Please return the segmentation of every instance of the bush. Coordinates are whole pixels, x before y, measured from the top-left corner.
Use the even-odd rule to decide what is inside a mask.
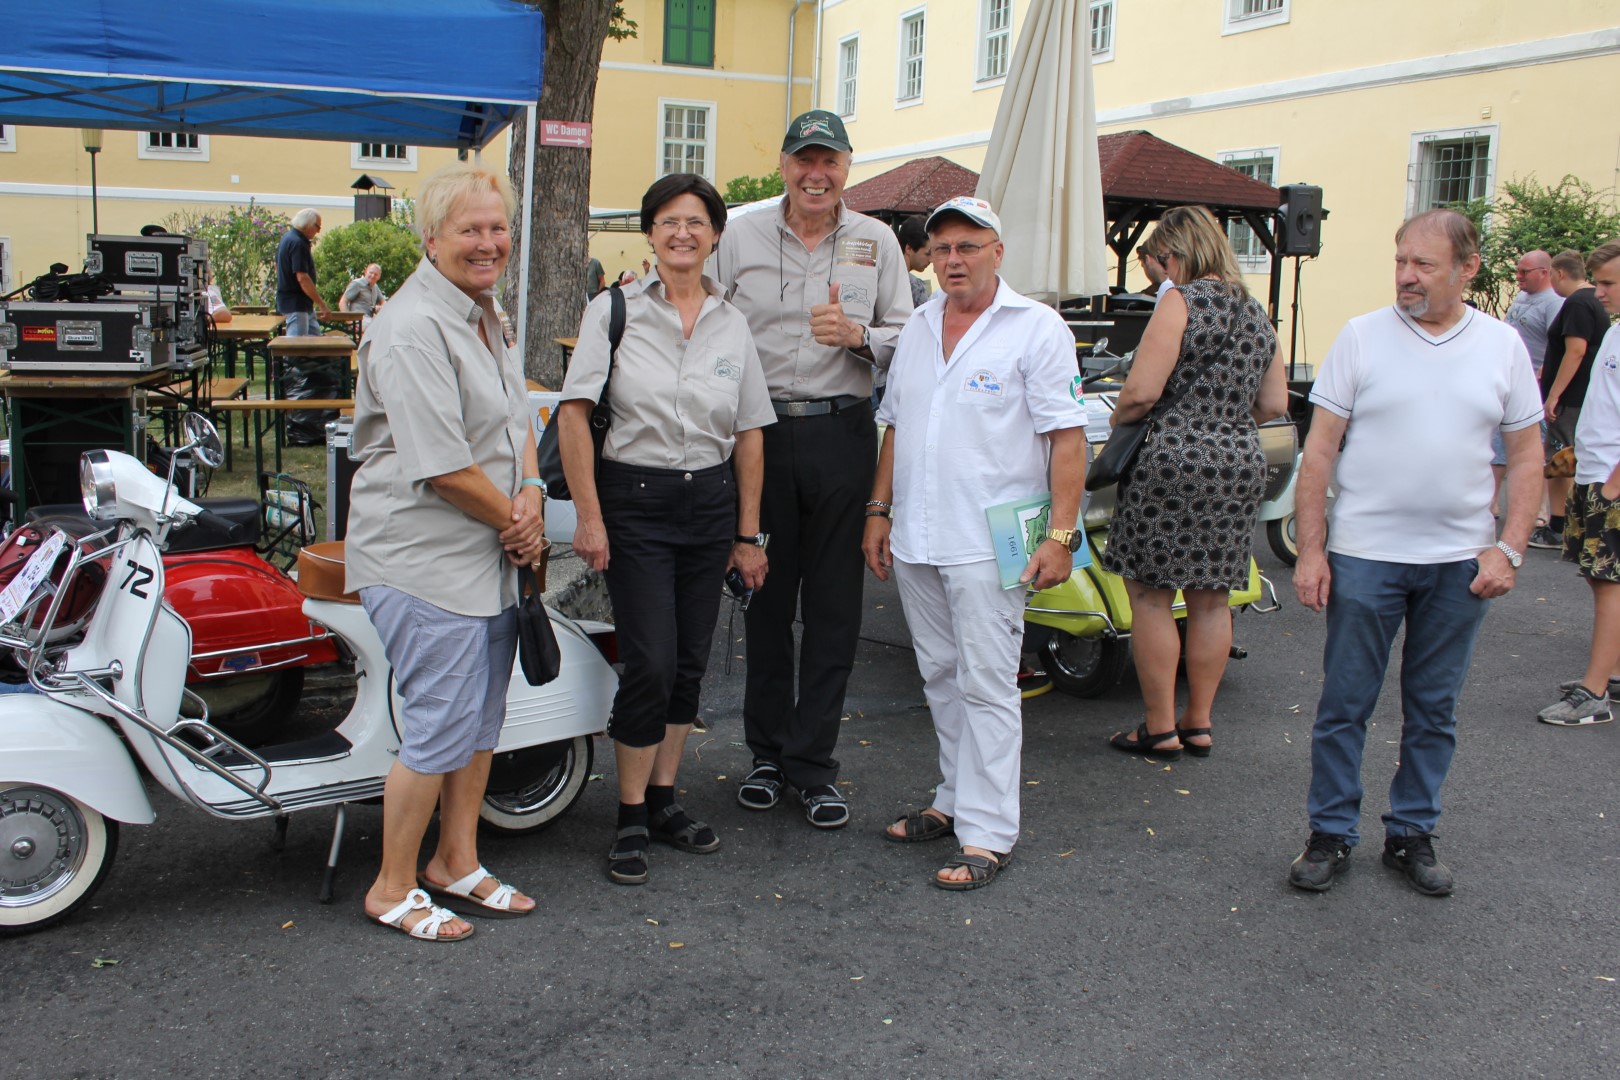
[[[314,248],[318,288],[322,295],[334,309],[348,283],[358,277],[370,263],[377,263],[383,271],[378,285],[386,295],[392,296],[415,268],[421,256],[421,248],[416,232],[390,220],[370,220],[323,231]]]
[[[728,206],[750,203],[785,194],[785,182],[779,170],[775,170],[771,175],[756,178],[745,176],[734,178],[725,185],[722,198]]]
[[[258,207],[252,201],[245,207],[230,207],[221,214],[184,210],[169,216],[162,224],[171,232],[204,240],[208,243],[210,273],[227,306],[254,305],[274,305],[276,284],[275,252],[281,237],[290,226],[290,216]]]
[[[1585,255],[1620,232],[1620,214],[1612,210],[1612,193],[1600,193],[1574,175],[1565,175],[1557,185],[1543,186],[1532,177],[1509,179],[1503,186],[1503,194],[1493,201],[1477,200],[1454,207],[1472,218],[1481,235],[1481,271],[1472,284],[1469,296],[1482,310],[1495,314],[1503,313],[1517,291],[1514,273],[1518,259],[1528,251],[1540,249],[1553,255],[1570,248]]]

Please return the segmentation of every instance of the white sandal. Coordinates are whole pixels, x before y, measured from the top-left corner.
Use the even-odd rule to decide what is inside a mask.
[[[476,870],[455,882],[443,887],[436,886],[419,877],[420,886],[435,900],[456,913],[497,918],[513,918],[527,916],[534,908],[518,909],[512,907],[512,900],[517,891],[514,887],[497,881],[497,888],[487,897],[475,897],[472,891],[487,878],[493,877],[480,865]]]
[[[406,932],[412,937],[422,940],[442,942],[454,942],[464,940],[476,932],[470,923],[466,932],[458,935],[444,936],[438,933],[440,928],[456,917],[455,913],[433,904],[427,893],[420,889],[412,889],[408,893],[405,900],[380,916],[367,916],[388,927]],[[409,928],[404,925],[404,920],[412,911],[427,910],[429,914]]]

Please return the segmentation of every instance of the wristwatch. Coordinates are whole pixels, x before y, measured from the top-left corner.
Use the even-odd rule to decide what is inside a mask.
[[[1523,556],[1504,541],[1499,540],[1495,546],[1504,554],[1511,568],[1517,569],[1521,567],[1523,562]]]
[[[768,547],[769,535],[763,532],[750,535],[738,534],[734,536],[734,544],[744,544],[758,547],[763,551]]]
[[[870,351],[870,328],[862,325],[862,339],[859,348]]]
[[[1044,539],[1055,541],[1063,545],[1072,553],[1076,551],[1080,545],[1083,534],[1076,528],[1068,529],[1048,529]]]

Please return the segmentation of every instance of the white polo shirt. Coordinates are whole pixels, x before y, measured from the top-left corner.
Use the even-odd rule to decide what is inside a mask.
[[[985,512],[987,507],[1049,490],[1047,432],[1085,426],[1085,415],[1073,392],[1078,369],[1073,335],[1056,311],[1022,296],[1000,279],[994,300],[962,337],[947,363],[942,348],[943,293],[938,293],[919,309],[900,333],[878,419],[894,430],[894,501],[891,547],[896,558],[913,563],[953,565],[994,558]]]
[[[1602,340],[1593,363],[1585,401],[1575,431],[1576,483],[1587,484],[1607,482],[1620,460],[1620,325],[1609,329]]]
[[[1473,558],[1496,541],[1490,506],[1493,490],[1491,435],[1535,426],[1542,417],[1542,401],[1525,345],[1513,328],[1470,307],[1444,334],[1432,335],[1393,305],[1351,320],[1335,341],[1314,384],[1310,401],[1349,421],[1335,473],[1340,494],[1333,501],[1327,547],[1331,552],[1372,560],[1410,564],[1457,562]]]

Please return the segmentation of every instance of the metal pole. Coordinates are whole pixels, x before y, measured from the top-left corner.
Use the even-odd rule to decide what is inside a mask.
[[[99,235],[99,226],[97,192],[96,160],[98,151],[93,149],[88,151],[91,158],[92,204],[92,232]]]

